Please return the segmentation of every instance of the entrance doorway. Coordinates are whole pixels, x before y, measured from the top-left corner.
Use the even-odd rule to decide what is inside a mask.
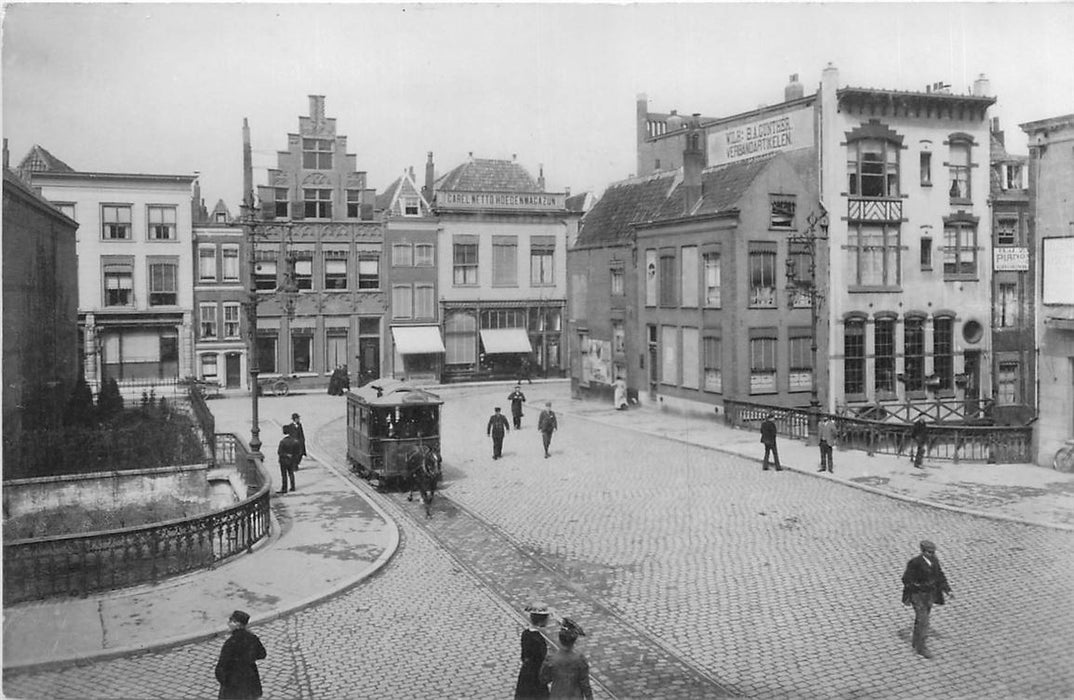
[[[358,377],[358,381],[359,387],[367,383],[367,382],[380,376],[380,356],[379,351],[380,339],[378,338],[363,337],[359,339],[359,347],[358,356],[359,360]]]
[[[225,354],[225,388],[237,388],[241,386],[241,358],[240,354],[235,352]]]

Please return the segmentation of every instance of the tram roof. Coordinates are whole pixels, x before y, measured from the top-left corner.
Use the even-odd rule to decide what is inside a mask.
[[[440,405],[444,403],[440,396],[400,380],[387,378],[373,380],[359,388],[350,391],[360,402],[378,406],[413,405],[417,404]]]

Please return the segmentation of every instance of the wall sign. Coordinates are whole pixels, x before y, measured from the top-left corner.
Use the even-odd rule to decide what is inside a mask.
[[[1024,247],[1006,247],[1000,248],[998,247],[994,249],[994,265],[993,269],[996,271],[1028,271],[1029,267],[1029,255],[1028,248]]]
[[[813,107],[806,107],[790,112],[769,116],[751,121],[744,121],[732,126],[708,133],[708,166],[712,166],[740,161],[777,152],[810,147],[814,145],[813,128]]]

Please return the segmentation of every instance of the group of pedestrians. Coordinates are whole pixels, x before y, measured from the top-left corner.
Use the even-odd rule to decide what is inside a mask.
[[[292,422],[283,426],[283,438],[279,444],[277,452],[280,467],[281,479],[281,488],[278,493],[283,494],[288,493],[288,484],[292,492],[296,490],[295,475],[301,461],[307,455],[304,431],[299,413],[292,413]]]
[[[518,700],[531,700],[541,698],[583,698],[591,700],[593,695],[589,679],[589,664],[585,655],[574,649],[579,638],[585,635],[584,629],[569,618],[561,618],[558,634],[559,648],[550,655],[543,631],[549,621],[550,611],[546,605],[538,604],[526,607],[530,622],[529,627],[521,633],[521,666],[518,674],[514,698]]]
[[[501,407],[497,406],[488,421],[486,429],[487,436],[491,437],[493,445],[493,459],[501,459],[503,443],[506,434],[512,429],[506,418],[502,413]],[[537,427],[542,436],[542,442],[545,458],[550,457],[550,447],[553,433],[558,429],[558,419],[552,408],[552,401],[546,401],[545,407],[539,415]],[[521,430],[523,411],[523,404],[527,399],[517,384],[511,394],[507,397],[511,404],[512,422],[515,430]]]

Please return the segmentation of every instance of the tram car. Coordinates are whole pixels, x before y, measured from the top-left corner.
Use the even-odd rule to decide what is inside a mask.
[[[435,473],[437,482],[440,476],[440,417],[443,400],[437,395],[396,379],[374,379],[357,389],[347,392],[347,459],[353,471],[382,487],[401,486],[409,481],[415,454],[432,453],[435,457]]]

